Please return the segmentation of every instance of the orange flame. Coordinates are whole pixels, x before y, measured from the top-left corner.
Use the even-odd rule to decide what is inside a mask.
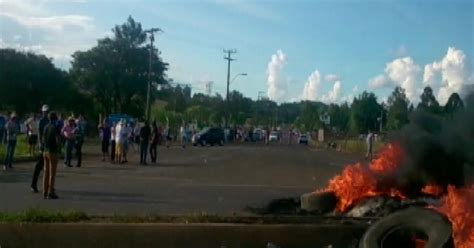
[[[439,185],[431,184],[429,184],[422,188],[421,192],[422,192],[429,195],[436,196],[440,196],[445,193],[445,188]]]
[[[426,241],[422,239],[416,238],[415,236],[414,240],[415,246],[417,248],[424,248],[426,245]]]
[[[359,163],[345,167],[341,174],[336,176],[330,180],[328,187],[324,191],[330,191],[335,193],[339,200],[337,207],[338,211],[345,212],[351,206],[364,198],[385,194],[395,197],[405,198],[401,192],[394,188],[386,189],[383,190],[378,187],[377,175],[390,175],[394,173],[398,167],[403,157],[403,152],[400,146],[394,144],[390,144],[378,154],[376,159],[372,160],[368,167],[366,167]]]
[[[461,188],[458,189],[453,186],[448,186],[447,191],[447,195],[443,197],[441,207],[435,209],[447,216],[453,225],[453,235],[455,246],[457,248],[470,248],[474,247],[474,184],[469,187]]]

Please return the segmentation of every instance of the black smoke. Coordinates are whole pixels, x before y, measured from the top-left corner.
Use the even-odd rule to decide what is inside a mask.
[[[464,166],[474,166],[474,94],[470,94],[465,100],[464,108],[459,110],[451,115],[432,114],[424,111],[416,111],[411,114],[409,118],[410,122],[399,131],[391,134],[390,138],[392,142],[400,143],[406,153],[396,179],[397,187],[404,189],[406,193],[411,193],[416,194],[426,184],[432,183],[444,186],[449,185],[464,186]]]

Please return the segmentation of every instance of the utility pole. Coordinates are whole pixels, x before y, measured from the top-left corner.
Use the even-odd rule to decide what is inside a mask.
[[[237,50],[235,49],[231,49],[222,51],[228,55],[223,58],[228,61],[227,81],[226,100],[227,106],[226,110],[225,123],[225,127],[229,126],[228,125],[229,113],[229,93],[230,75],[230,62],[236,60],[231,58],[231,55],[237,53]]]
[[[143,32],[150,34],[150,40],[149,61],[149,68],[148,79],[147,94],[146,119],[148,123],[150,123],[151,111],[151,96],[152,76],[152,61],[154,48],[153,47],[154,37],[154,33],[163,31],[159,28],[151,28],[153,29],[146,30]]]

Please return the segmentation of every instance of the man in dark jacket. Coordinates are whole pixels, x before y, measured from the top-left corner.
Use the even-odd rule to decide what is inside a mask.
[[[145,124],[140,130],[140,164],[145,165],[146,165],[147,154],[148,152],[148,147],[150,139],[151,134],[151,130],[149,125],[148,122],[145,122]]]
[[[45,126],[49,123],[48,116],[49,106],[47,105],[43,105],[41,111],[42,109],[42,116],[39,122],[39,130],[38,128],[40,150],[40,154],[36,163],[33,175],[31,186],[31,191],[35,193],[39,192],[37,188],[37,183],[39,175],[43,169],[44,165],[44,160],[43,155],[44,149],[43,138],[43,134]]]
[[[57,168],[60,144],[60,131],[57,126],[57,122],[58,118],[56,112],[51,112],[48,116],[49,122],[46,126],[43,131],[44,160],[43,189],[44,199],[57,199],[58,197],[55,192],[55,184],[56,170]]]

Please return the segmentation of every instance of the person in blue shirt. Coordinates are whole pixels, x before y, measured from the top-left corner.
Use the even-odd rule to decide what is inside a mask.
[[[12,166],[14,155],[16,145],[17,141],[17,137],[20,131],[19,127],[18,120],[16,113],[12,113],[11,116],[10,120],[7,122],[6,127],[6,133],[7,149],[6,156],[4,164],[4,170],[10,169],[14,168]]]
[[[6,118],[4,116],[0,115],[0,144],[3,144],[4,142],[5,127],[6,123]]]

